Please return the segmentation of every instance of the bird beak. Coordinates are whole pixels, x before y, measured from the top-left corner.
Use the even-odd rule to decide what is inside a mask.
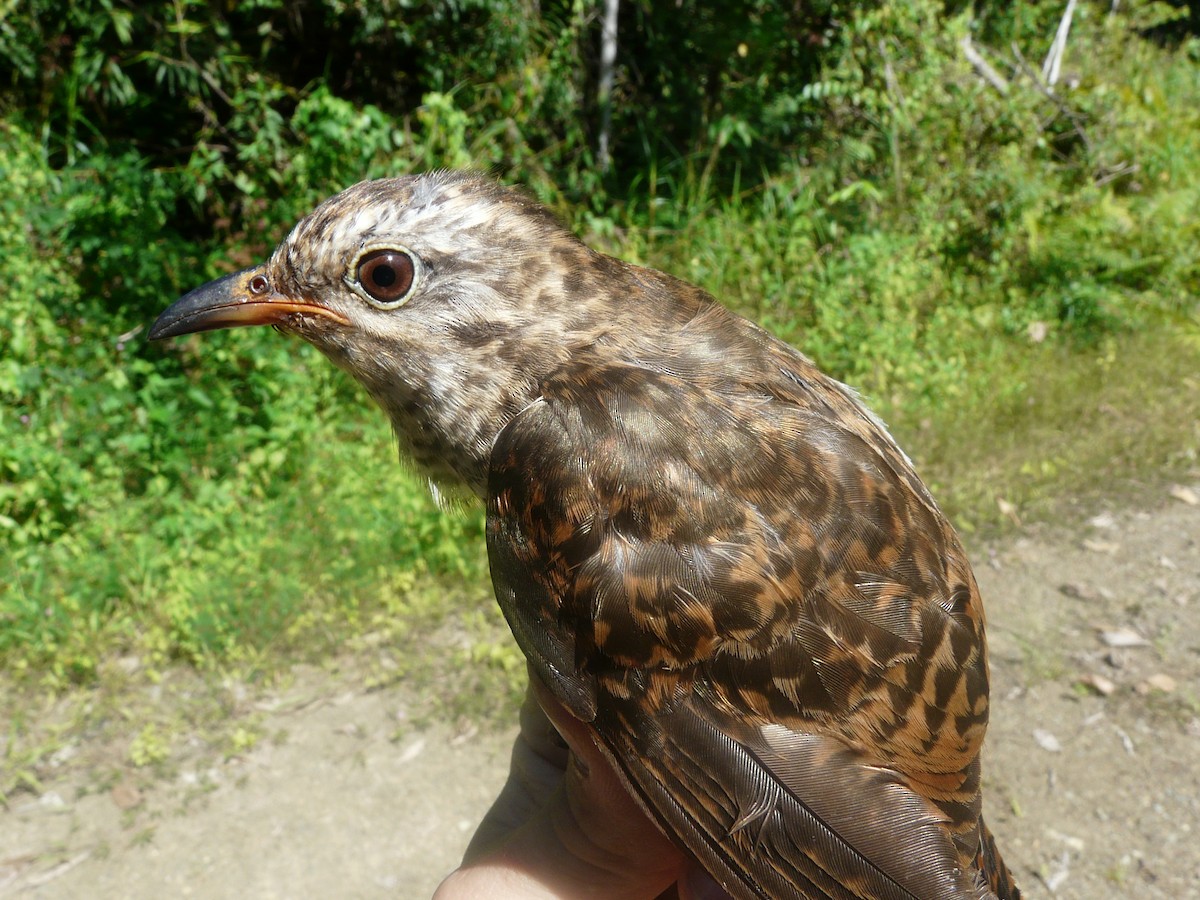
[[[324,317],[345,326],[350,324],[347,319],[323,306],[279,294],[274,290],[264,264],[239,271],[210,282],[186,294],[160,315],[149,332],[149,340],[157,340],[187,334],[225,328],[260,325],[281,325],[292,315]]]

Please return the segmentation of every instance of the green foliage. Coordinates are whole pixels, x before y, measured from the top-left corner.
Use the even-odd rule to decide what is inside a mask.
[[[361,422],[369,417],[354,388],[306,349],[265,334],[229,334],[203,343],[204,367],[216,366],[209,378],[198,377],[197,343],[178,356],[144,344],[138,307],[158,308],[177,291],[145,250],[144,234],[155,232],[153,182],[133,163],[122,169],[143,190],[93,191],[86,203],[88,181],[62,184],[26,134],[7,126],[0,134],[6,169],[0,181],[0,278],[10,289],[0,309],[0,549],[0,656],[19,666],[50,666],[54,680],[88,678],[98,663],[97,647],[114,644],[139,650],[162,662],[175,657],[200,662],[249,646],[266,646],[280,637],[301,609],[324,599],[351,607],[381,590],[377,572],[361,559],[388,560],[402,570],[479,577],[479,522],[437,514],[422,488],[396,470],[382,423],[368,436]],[[328,470],[357,470],[364,478],[327,484]],[[397,498],[381,508],[376,490]],[[59,201],[50,212],[48,193],[57,188]]]
[[[1123,21],[1081,6],[1072,33],[1070,62],[1076,86],[1054,102],[1019,74],[1005,96],[978,77],[960,51],[960,41],[977,22],[941,18],[939,2],[888,3],[853,15],[836,36],[841,45],[809,92],[823,107],[827,130],[806,148],[808,162],[780,170],[759,187],[728,200],[670,187],[680,205],[661,211],[629,205],[627,226],[639,258],[661,258],[672,271],[686,273],[803,348],[827,368],[905,415],[967,392],[981,353],[1034,339],[1085,347],[1114,331],[1181,319],[1194,310],[1200,225],[1187,211],[1200,205],[1200,185],[1193,162],[1200,157],[1200,119],[1192,101],[1199,87],[1195,64],[1140,39]],[[653,226],[644,245],[638,246],[637,222],[650,217]],[[1056,23],[1047,4],[1037,9],[1051,32]]]
[[[585,147],[578,126],[578,80],[572,68],[584,35],[581,9],[552,6],[543,22],[526,0],[463,0],[370,4],[325,0],[245,0],[216,6],[191,0],[162,5],[33,0],[0,13],[0,83],[8,84],[7,101],[42,139],[50,164],[108,175],[132,151],[161,178],[188,209],[146,198],[190,238],[217,233],[223,240],[245,238],[242,228],[290,223],[331,185],[440,165],[487,164],[527,183],[549,183],[544,167],[552,159],[577,158]]]
[[[906,435],[962,522],[988,522],[992,489],[1034,505],[1015,485],[1021,478],[1047,496],[1083,458],[1093,472],[1104,455],[1157,465],[1196,435],[1166,426],[1187,419],[1186,409],[1131,426],[1154,441],[1121,445],[1117,429],[1072,430],[1089,452],[1054,431],[1055,417],[1085,420],[1101,388],[1123,416],[1143,402],[1121,389],[1111,361],[1128,353],[1129,383],[1164,393],[1193,366],[1192,344],[1160,336],[1196,333],[1200,194],[1200,45],[1164,3],[1079,4],[1059,85],[1049,92],[1034,82],[1063,9],[1058,1],[976,7],[920,0],[794,5],[742,2],[622,5],[611,171],[594,168],[597,7],[582,0],[347,3],[340,0],[142,3],[34,1],[0,11],[0,593],[0,666],[57,684],[91,679],[107,654],[136,653],[157,671],[173,659],[209,666],[336,649],[351,634],[402,640],[408,624],[472,606],[486,593],[479,512],[442,514],[417,479],[397,468],[384,423],[346,379],[300,344],[265,332],[218,333],[164,347],[145,344],[144,325],[176,295],[218,273],[258,260],[315,201],[359,179],[444,166],[482,168],[528,187],[596,245],[693,280],[812,354],[826,369],[866,391]],[[484,644],[466,653],[506,682],[521,673],[513,651]],[[980,78],[960,48],[968,35],[1010,84],[1004,94]],[[493,613],[466,610],[468,631]],[[140,753],[150,763],[157,752],[150,732]]]

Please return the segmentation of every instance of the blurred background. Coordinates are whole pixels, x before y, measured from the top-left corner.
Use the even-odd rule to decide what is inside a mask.
[[[388,426],[352,383],[299,341],[249,329],[148,345],[147,324],[178,295],[221,273],[259,261],[316,202],[358,180],[442,167],[479,169],[534,193],[592,246],[695,282],[805,351],[830,373],[860,389],[894,429],[956,524],[970,535],[1070,513],[1100,495],[1129,495],[1196,464],[1200,391],[1200,17],[1195,6],[1140,0],[1032,0],[1003,4],[901,0],[862,2],[499,0],[185,0],[149,5],[118,0],[28,0],[0,5],[0,669],[9,695],[159,680],[180,667],[250,679],[369,648],[374,684],[406,678],[477,712],[506,711],[525,669],[490,600],[479,510],[439,510],[420,480],[398,467]],[[0,793],[31,785],[44,744],[21,744],[15,718]],[[163,758],[173,738],[159,711],[137,720],[130,756],[138,764]]]

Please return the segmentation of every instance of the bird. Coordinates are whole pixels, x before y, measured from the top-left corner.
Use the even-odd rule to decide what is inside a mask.
[[[294,227],[264,263],[222,277],[183,296],[158,317],[148,337],[160,339],[219,328],[262,325],[305,339],[361,384],[389,418],[401,449],[439,491],[477,496],[485,507],[487,552],[496,597],[534,677],[588,730],[665,834],[736,898],[1016,898],[1021,896],[982,817],[980,758],[990,710],[987,649],[981,596],[960,539],[890,432],[852,389],[823,373],[809,358],[687,281],[592,250],[528,194],[476,174],[440,171],[358,183],[322,203]]]

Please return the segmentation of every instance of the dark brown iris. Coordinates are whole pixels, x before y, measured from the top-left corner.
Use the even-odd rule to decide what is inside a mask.
[[[412,258],[406,253],[392,249],[381,249],[367,254],[360,259],[357,270],[357,279],[364,291],[372,298],[381,303],[395,303],[403,299],[411,288],[414,278],[414,266]]]

